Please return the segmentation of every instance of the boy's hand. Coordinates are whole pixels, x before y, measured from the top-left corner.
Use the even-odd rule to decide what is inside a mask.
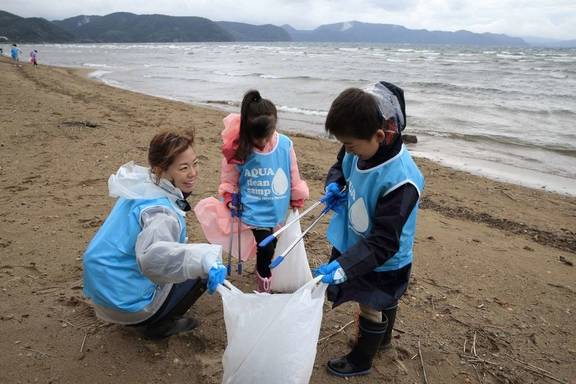
[[[216,290],[217,286],[223,283],[226,278],[227,274],[227,269],[224,265],[219,262],[215,262],[212,266],[208,272],[208,281],[207,286],[209,294],[213,294]]]
[[[341,266],[338,261],[334,260],[328,264],[323,264],[318,268],[312,271],[315,277],[323,274],[322,281],[323,282],[331,285],[334,284],[336,285],[345,282],[347,278],[346,274]]]
[[[347,191],[341,191],[340,186],[335,182],[334,182],[327,185],[325,195],[320,199],[323,204],[324,202],[326,209],[330,209],[340,214],[344,214],[345,210],[344,204],[347,199]]]

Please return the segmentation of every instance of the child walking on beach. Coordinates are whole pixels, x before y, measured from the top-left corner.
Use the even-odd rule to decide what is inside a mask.
[[[333,246],[330,262],[322,265],[315,271],[315,275],[323,275],[323,281],[329,284],[328,297],[334,307],[348,301],[359,302],[358,338],[350,353],[342,357],[330,360],[326,366],[332,374],[343,377],[367,374],[371,369],[373,359],[379,348],[384,348],[390,345],[399,300],[406,290],[409,282],[413,253],[413,245],[419,199],[424,186],[424,179],[408,151],[402,143],[400,132],[404,129],[406,120],[403,90],[390,83],[380,82],[366,89],[351,88],[344,91],[334,100],[327,116],[325,127],[327,131],[343,144],[335,163],[328,172],[324,200],[330,202],[335,211],[327,232],[328,239]],[[346,186],[346,192],[340,192]]]
[[[83,256],[84,276],[84,295],[92,301],[96,315],[105,321],[133,326],[149,338],[163,338],[174,334],[191,330],[198,325],[198,321],[183,316],[207,288],[211,294],[226,277],[226,268],[221,262],[222,247],[218,245],[186,243],[187,236],[185,215],[190,209],[186,199],[192,191],[198,174],[197,167],[198,160],[193,147],[193,133],[168,131],[156,135],[150,143],[148,157],[150,167],[142,167],[131,162],[122,166],[108,181],[110,195],[118,198],[112,210],[88,246]]]
[[[35,49],[33,49],[30,53],[30,62],[35,66],[37,66],[37,57],[38,51]]]
[[[16,45],[18,44],[13,44],[10,51],[11,58],[14,64],[18,64],[19,61],[19,57],[22,52],[20,48]]]
[[[301,208],[309,195],[309,190],[305,181],[301,179],[292,141],[286,136],[276,131],[277,113],[275,105],[270,101],[261,97],[258,91],[250,90],[243,97],[240,114],[230,114],[224,119],[223,144],[222,148],[221,181],[219,192],[227,206],[232,210],[241,209],[241,221],[250,227],[257,243],[272,234],[273,228],[285,220],[289,208]],[[256,276],[258,292],[270,292],[271,282],[271,272],[269,266],[274,254],[276,241],[265,247],[258,247],[256,255]],[[241,207],[237,207],[232,200],[234,192],[240,196]]]

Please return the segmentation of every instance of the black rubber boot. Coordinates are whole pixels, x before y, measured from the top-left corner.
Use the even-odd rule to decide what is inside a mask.
[[[392,345],[392,333],[395,322],[397,310],[398,306],[388,308],[382,311],[382,317],[383,321],[387,322],[387,328],[383,339],[380,345],[380,350],[384,350],[389,349]]]
[[[357,343],[349,354],[340,358],[330,360],[327,364],[328,371],[333,374],[340,377],[346,377],[364,375],[369,373],[372,366],[372,362],[385,335],[387,327],[387,322],[380,323],[371,321],[361,317],[359,319],[359,331]]]
[[[199,325],[198,321],[194,319],[185,317],[180,317],[163,321],[146,326],[141,329],[141,333],[146,337],[152,339],[161,339],[177,334],[189,331],[195,328]]]

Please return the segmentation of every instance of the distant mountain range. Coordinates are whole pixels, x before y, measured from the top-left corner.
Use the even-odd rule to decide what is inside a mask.
[[[138,15],[130,13],[121,12],[102,16],[88,16],[82,15],[60,21],[54,21],[53,24],[75,36],[77,41],[84,42],[188,42],[211,41],[236,41],[232,34],[217,24],[210,20],[198,17],[174,17],[162,15]]]
[[[244,23],[221,21],[216,22],[200,17],[181,17],[161,15],[140,15],[124,12],[113,13],[105,16],[94,16],[82,15],[58,21],[50,21],[40,18],[25,18],[0,10],[0,42],[34,43],[109,42],[117,43],[124,42],[251,42],[301,41],[310,42],[352,42],[385,43],[442,44],[494,46],[527,46],[531,45],[560,47],[569,46],[576,46],[576,41],[556,41],[552,43],[528,43],[522,39],[501,34],[487,33],[475,33],[463,30],[454,32],[419,30],[409,29],[399,25],[366,23],[354,21],[323,25],[313,30],[298,30],[290,26],[254,25]]]
[[[45,19],[39,18],[23,18],[4,11],[0,11],[0,41],[21,42],[71,42],[75,40],[74,35],[58,27]]]
[[[284,26],[295,41],[311,41],[328,42],[332,41],[345,42],[401,43],[440,44],[477,45],[504,46],[527,46],[526,42],[519,38],[510,37],[502,34],[484,33],[480,34],[467,31],[458,31],[454,32],[419,30],[408,29],[402,26],[389,24],[376,24],[351,21],[325,25],[319,27],[311,31],[301,31],[288,26]]]

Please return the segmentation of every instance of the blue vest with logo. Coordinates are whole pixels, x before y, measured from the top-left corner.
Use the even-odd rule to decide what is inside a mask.
[[[369,235],[373,226],[372,222],[378,199],[407,183],[413,184],[421,195],[424,185],[424,179],[409,153],[404,146],[396,156],[385,162],[367,170],[361,170],[357,167],[358,157],[347,152],[342,162],[342,169],[347,182],[348,194],[347,209],[344,215],[335,214],[332,219],[328,228],[327,235],[328,239],[335,248],[342,253],[358,242]],[[399,269],[411,263],[413,256],[413,245],[418,207],[417,202],[401,231],[399,251],[382,265],[375,268],[376,272],[395,270]]]
[[[276,146],[270,153],[259,153],[253,152],[239,168],[240,175],[239,180],[239,186],[243,210],[242,215],[242,221],[249,225],[257,227],[273,227],[284,221],[289,208],[291,192],[291,181],[290,174],[291,164],[290,153],[292,146],[291,139],[279,133]]]
[[[119,198],[109,215],[90,243],[83,257],[84,273],[84,295],[92,300],[95,304],[116,310],[130,312],[139,312],[152,302],[157,287],[154,283],[141,273],[135,254],[135,246],[137,238],[142,229],[140,223],[140,213],[145,209],[152,206],[164,206],[170,209],[175,210],[168,198],[162,198],[146,200]],[[186,226],[184,218],[181,214],[177,214],[181,227],[180,242],[185,242],[186,234]]]

